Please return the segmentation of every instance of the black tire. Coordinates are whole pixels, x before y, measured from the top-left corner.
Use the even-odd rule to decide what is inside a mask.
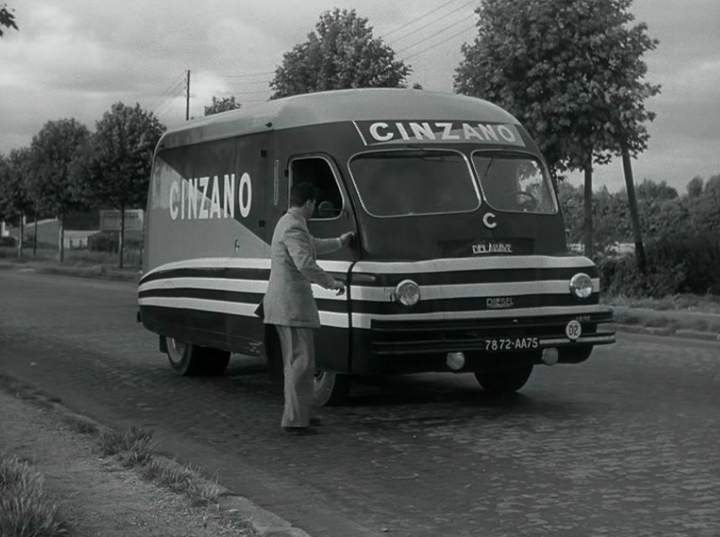
[[[510,367],[475,372],[475,377],[485,391],[490,394],[495,395],[502,395],[514,393],[525,385],[531,374],[533,369],[533,364],[521,364]]]
[[[222,375],[226,369],[230,358],[230,353],[219,349],[209,348],[181,342],[173,338],[166,337],[166,352],[171,366],[175,372],[182,376],[198,376],[202,375],[211,376],[215,376]]]
[[[319,407],[326,406],[332,406],[344,404],[347,400],[349,395],[351,382],[350,376],[323,370],[318,370],[315,375],[314,388],[314,399],[315,405]]]

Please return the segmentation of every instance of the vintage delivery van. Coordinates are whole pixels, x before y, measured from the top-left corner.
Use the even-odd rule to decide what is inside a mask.
[[[473,372],[484,389],[498,394],[522,388],[535,365],[583,362],[595,346],[614,342],[614,334],[602,326],[612,320],[612,310],[598,304],[599,281],[596,267],[589,259],[567,253],[564,225],[553,182],[535,143],[514,117],[497,106],[476,98],[408,89],[358,89],[299,95],[207,117],[166,132],[156,147],[145,222],[144,272],[139,285],[139,317],[146,328],[160,335],[160,348],[180,375],[223,373],[231,352],[264,355],[272,366],[281,360],[277,337],[254,313],[266,289],[270,271],[269,246],[275,224],[288,207],[289,189],[294,182],[313,182],[321,194],[309,228],[315,237],[335,237],[346,231],[356,232],[355,244],[319,261],[321,266],[349,284],[343,297],[314,286],[322,326],[317,335],[316,397],[320,404],[339,401],[347,392],[350,376],[432,371]]]

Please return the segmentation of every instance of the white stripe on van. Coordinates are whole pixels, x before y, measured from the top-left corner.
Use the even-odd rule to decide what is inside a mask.
[[[151,306],[182,309],[188,309],[253,317],[255,317],[256,304],[194,298],[174,297],[144,297],[139,299],[140,306]],[[348,315],[344,313],[319,311],[321,325],[345,328],[349,328],[348,319]]]
[[[563,257],[536,255],[528,255],[526,256],[497,256],[462,258],[443,258],[412,262],[389,262],[359,261],[353,268],[353,272],[370,273],[425,273],[459,271],[476,270],[511,269],[579,268],[594,268],[593,262],[587,258],[579,256]]]
[[[143,275],[144,277],[157,272],[188,268],[194,268],[198,269],[207,268],[225,268],[270,269],[271,263],[270,258],[240,258],[215,257],[211,258],[198,258],[172,262],[158,266]],[[346,273],[352,263],[351,261],[318,260],[318,265],[326,271]]]
[[[154,280],[141,284],[138,289],[139,292],[154,290],[159,290],[184,288],[201,289],[220,290],[240,292],[265,293],[267,289],[267,281],[261,280],[215,278],[179,277]]]
[[[264,294],[267,290],[268,284],[267,280],[258,280],[223,278],[174,277],[153,280],[139,285],[138,292],[156,290],[187,289],[197,289],[253,293]],[[315,298],[330,300],[346,300],[346,295],[337,295],[337,291],[325,289],[316,284],[312,284],[312,291]]]

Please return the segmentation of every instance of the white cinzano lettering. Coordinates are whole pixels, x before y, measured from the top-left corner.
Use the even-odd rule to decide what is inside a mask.
[[[199,178],[199,184],[202,188],[202,193],[200,197],[199,213],[198,218],[201,219],[208,219],[209,215],[208,212],[208,205],[207,192],[209,180],[209,176]]]
[[[379,129],[388,129],[388,124],[384,122],[378,122],[372,124],[369,129],[371,136],[376,140],[382,142],[390,141],[393,137],[393,132],[386,132],[383,134],[379,132]]]
[[[249,215],[252,202],[252,187],[250,175],[246,172],[241,176],[238,195],[240,213],[244,219]]]
[[[195,178],[188,180],[187,198],[188,206],[187,219],[191,220],[193,219],[197,219],[198,215],[198,196],[199,192],[197,186],[199,181]]]
[[[514,134],[507,126],[503,125],[499,125],[497,128],[498,132],[503,139],[509,143],[516,143],[516,138]]]
[[[436,122],[435,125],[443,129],[441,138],[444,140],[459,140],[460,136],[457,134],[452,134],[452,128],[453,124],[449,122]]]
[[[486,139],[490,139],[491,138],[496,141],[499,141],[498,135],[493,130],[491,125],[488,125],[478,124],[478,129],[482,132]]]
[[[224,184],[223,207],[223,213],[225,218],[234,218],[235,212],[235,173],[229,175],[227,174],[224,175]]]
[[[222,212],[220,204],[220,200],[219,185],[218,176],[213,176],[210,211],[209,218],[222,218]]]
[[[178,194],[178,183],[175,181],[173,181],[170,186],[169,197],[169,206],[170,216],[172,220],[176,220],[178,216],[178,210],[179,210],[177,202]]]
[[[421,140],[425,138],[432,140],[435,140],[435,134],[429,124],[430,123],[425,122],[421,123],[411,122],[410,127],[414,135],[417,140]]]

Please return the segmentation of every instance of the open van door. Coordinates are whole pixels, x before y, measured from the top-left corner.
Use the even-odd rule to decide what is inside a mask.
[[[333,292],[321,289],[314,284],[313,288],[319,310],[321,325],[316,338],[316,363],[318,370],[316,377],[316,402],[320,404],[339,402],[347,392],[348,374],[350,370],[350,334],[349,293],[338,296]],[[289,185],[300,182],[309,182],[316,186],[318,194],[315,212],[308,222],[308,228],[315,239],[335,238],[349,231],[356,232],[356,227],[348,195],[344,188],[338,168],[328,155],[312,154],[293,157],[288,161]],[[318,251],[318,264],[339,279],[346,280],[354,255],[349,247],[327,254]]]

